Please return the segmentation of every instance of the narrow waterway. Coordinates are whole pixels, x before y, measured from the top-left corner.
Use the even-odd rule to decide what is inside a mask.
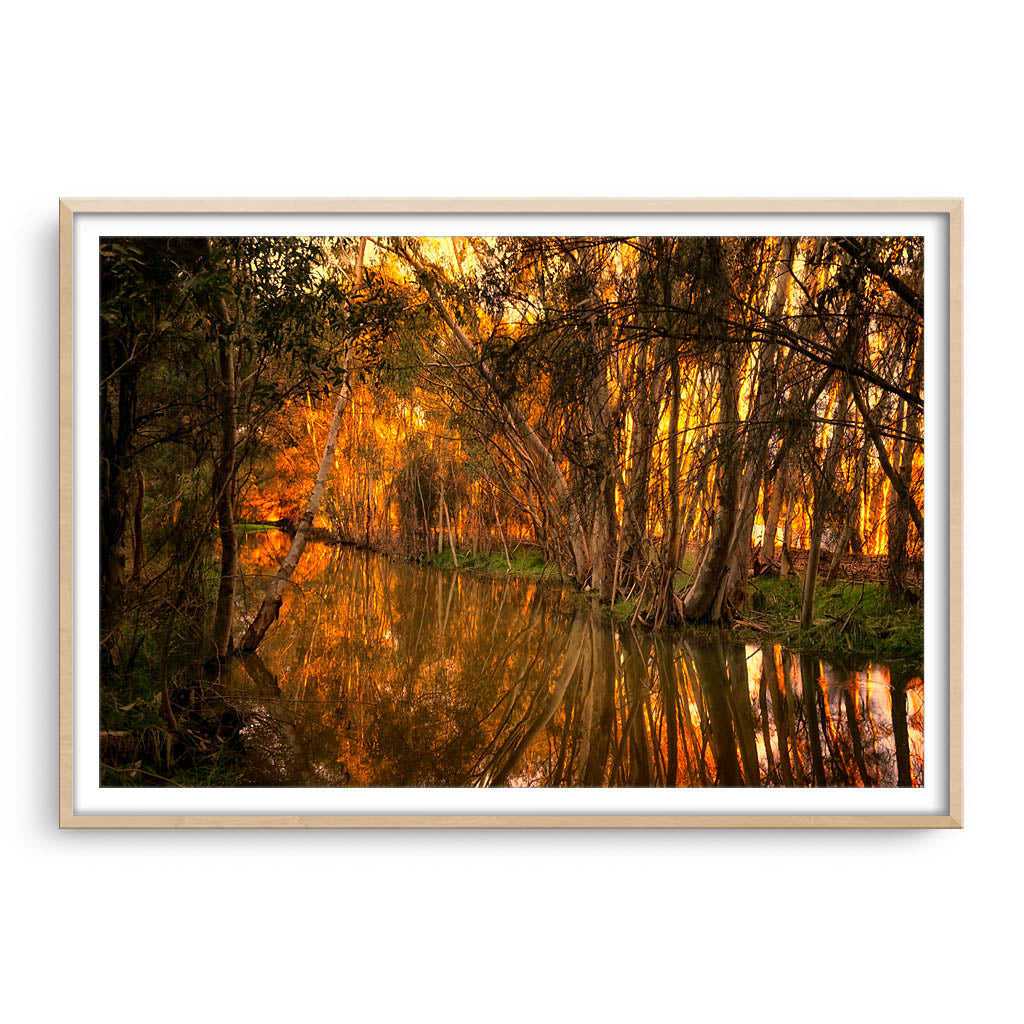
[[[804,653],[638,630],[613,622],[555,584],[427,569],[351,548],[309,545],[297,579],[259,654],[235,665],[228,696],[243,715],[248,781],[257,785],[320,786],[634,786],[920,786],[923,781],[923,681],[877,662],[836,667]],[[277,533],[246,537],[242,555],[245,578],[241,599],[251,615],[286,540]]]

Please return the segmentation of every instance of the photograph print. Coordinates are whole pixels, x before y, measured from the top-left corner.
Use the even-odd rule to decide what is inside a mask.
[[[832,236],[252,237],[124,236],[100,238],[99,773],[101,787],[922,787],[924,776],[924,239]]]

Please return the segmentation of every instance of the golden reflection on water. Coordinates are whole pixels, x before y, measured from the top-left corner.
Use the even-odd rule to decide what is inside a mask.
[[[258,658],[245,658],[232,675],[233,698],[247,718],[245,736],[253,783],[263,785],[354,786],[920,786],[923,781],[923,682],[874,663],[846,670],[788,651],[654,634],[615,625],[556,586],[517,579],[424,569],[353,549],[311,544]],[[245,578],[241,599],[251,615],[287,546],[287,537],[272,533],[246,537],[242,554]]]

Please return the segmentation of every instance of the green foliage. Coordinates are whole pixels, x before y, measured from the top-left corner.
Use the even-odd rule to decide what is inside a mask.
[[[236,530],[241,537],[253,533],[257,533],[274,532],[279,530],[278,526],[268,523],[236,523]]]
[[[696,556],[693,551],[688,551],[683,558],[673,581],[673,587],[676,593],[682,593],[688,585],[694,574],[696,569]]]
[[[842,581],[830,583],[820,582],[816,591],[814,621],[805,631],[799,628],[802,587],[802,577],[765,576],[750,582],[748,603],[734,629],[740,637],[751,641],[764,640],[766,633],[789,648],[837,656],[855,654],[876,656],[917,666],[923,664],[924,634],[923,607],[894,598],[884,585]]]
[[[558,567],[553,563],[545,561],[542,555],[534,550],[529,552],[511,552],[508,562],[503,552],[487,554],[480,553],[475,556],[468,552],[458,552],[459,570],[469,570],[491,574],[508,574],[546,580],[559,580]],[[432,555],[424,564],[435,568],[454,569],[454,563],[450,549],[445,549],[439,554]]]

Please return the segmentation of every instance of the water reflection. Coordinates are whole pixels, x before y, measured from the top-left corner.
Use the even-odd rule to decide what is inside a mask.
[[[923,781],[923,681],[875,664],[845,671],[787,651],[648,633],[612,624],[557,587],[520,580],[427,570],[352,549],[310,545],[298,579],[260,653],[235,667],[231,698],[244,712],[252,783],[262,785],[344,786],[920,786]],[[247,538],[243,559],[249,582],[242,595],[252,613],[263,586],[258,574],[272,572],[283,542],[268,534]]]

